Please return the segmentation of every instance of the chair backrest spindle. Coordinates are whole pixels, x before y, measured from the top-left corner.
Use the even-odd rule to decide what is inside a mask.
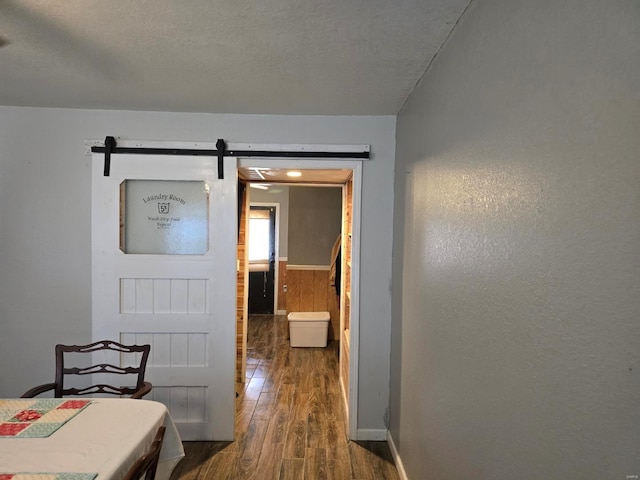
[[[59,344],[55,346],[56,367],[55,382],[51,384],[46,384],[32,389],[22,396],[34,396],[49,390],[53,390],[56,397],[102,394],[129,396],[133,398],[141,398],[151,391],[152,385],[144,379],[150,351],[150,345],[126,345],[110,340],[104,340],[85,345],[65,345]],[[122,386],[119,380],[116,385],[98,382],[86,387],[86,381],[79,389],[75,386],[68,386],[67,379],[79,377],[93,375],[102,378],[113,375],[135,378],[128,385]],[[92,363],[97,352],[104,352],[104,358],[112,363]],[[77,363],[71,366],[68,357],[73,355],[76,361],[81,358],[86,361],[78,367]],[[123,359],[134,359],[133,366]]]

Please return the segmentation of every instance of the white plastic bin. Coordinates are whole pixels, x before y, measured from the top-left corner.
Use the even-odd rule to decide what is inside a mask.
[[[288,319],[290,331],[290,345],[293,347],[327,347],[328,328],[330,317],[329,312],[292,312],[288,314]]]

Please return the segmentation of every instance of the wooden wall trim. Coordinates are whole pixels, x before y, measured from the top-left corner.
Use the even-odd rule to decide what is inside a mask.
[[[287,270],[310,271],[317,271],[330,270],[330,265],[306,265],[288,264],[286,268],[287,268]]]
[[[246,363],[246,321],[248,292],[247,287],[247,264],[248,254],[246,242],[246,236],[248,217],[247,213],[248,203],[248,196],[246,189],[243,200],[239,221],[237,256],[238,263],[236,305],[236,383],[245,383]]]

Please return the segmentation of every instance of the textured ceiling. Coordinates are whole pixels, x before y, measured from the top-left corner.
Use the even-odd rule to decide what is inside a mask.
[[[186,0],[0,0],[0,105],[254,114],[395,115],[471,0]]]

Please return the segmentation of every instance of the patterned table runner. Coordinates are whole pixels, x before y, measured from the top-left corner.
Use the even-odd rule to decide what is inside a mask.
[[[92,480],[97,477],[97,473],[0,473],[0,480]]]
[[[0,399],[0,437],[31,438],[39,438],[48,437],[92,402],[88,400],[42,399]],[[50,474],[58,477],[33,477],[39,479],[67,480],[67,478],[75,480],[75,477],[59,477],[63,474]],[[15,480],[23,480],[31,477],[15,476],[24,474],[10,474],[14,477],[6,477]],[[77,477],[81,480],[90,477]],[[0,480],[6,480],[1,475]]]

